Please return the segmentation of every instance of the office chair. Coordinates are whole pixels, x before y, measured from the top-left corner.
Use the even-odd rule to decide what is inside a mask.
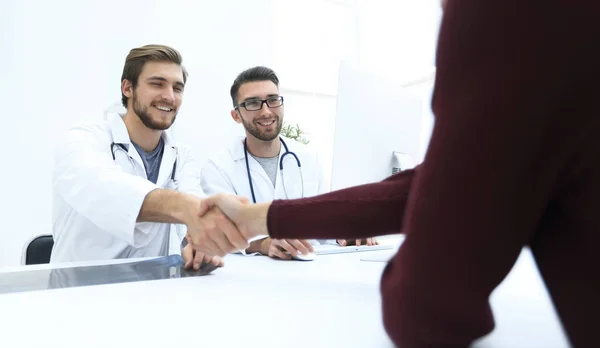
[[[52,249],[54,243],[53,236],[49,234],[44,234],[42,235],[34,236],[26,242],[23,250],[22,255],[21,264],[23,265],[46,264],[50,262],[50,258]]]

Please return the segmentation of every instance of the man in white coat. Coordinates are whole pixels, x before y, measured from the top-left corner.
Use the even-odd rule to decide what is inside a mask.
[[[212,156],[202,168],[201,181],[204,192],[209,195],[220,193],[228,193],[244,197],[253,203],[269,202],[275,199],[290,199],[314,196],[326,192],[322,169],[316,152],[306,145],[291,139],[280,136],[284,115],[284,99],[279,92],[279,79],[273,70],[261,66],[248,69],[239,74],[232,85],[230,92],[234,108],[230,113],[234,121],[243,125],[247,137],[235,138],[228,148]],[[289,259],[294,255],[313,251],[312,245],[317,244],[324,241],[292,240],[274,240],[265,235],[251,241],[244,254],[263,254],[274,258]],[[351,243],[377,244],[374,239],[352,241]],[[339,240],[339,244],[346,245],[349,241]]]
[[[183,242],[186,231],[206,229],[235,230],[235,226],[216,209],[201,218],[197,215],[203,194],[200,183],[200,169],[189,148],[174,143],[167,131],[173,123],[181,105],[187,76],[179,52],[167,46],[149,45],[132,49],[126,59],[121,80],[122,102],[127,111],[124,115],[114,114],[100,122],[84,124],[69,129],[57,148],[53,176],[53,235],[55,243],[51,255],[51,262],[58,262],[165,256],[183,246],[181,251],[186,267],[197,269],[206,264],[208,268],[223,265],[220,258],[205,257]],[[244,248],[248,243],[236,240],[231,242]]]

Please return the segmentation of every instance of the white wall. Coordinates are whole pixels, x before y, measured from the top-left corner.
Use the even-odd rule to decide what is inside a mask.
[[[74,0],[3,0],[0,9],[0,78],[0,97],[4,135],[0,140],[5,149],[0,177],[3,183],[0,213],[5,225],[0,234],[0,266],[18,264],[23,244],[30,236],[51,232],[51,177],[54,145],[63,131],[74,122],[100,119],[106,109],[120,100],[120,76],[125,57],[131,48],[150,43],[170,44],[181,52],[190,75],[182,107],[173,130],[176,136],[192,145],[201,161],[223,146],[230,134],[241,133],[241,128],[230,119],[229,87],[236,75],[244,69],[256,65],[268,65],[280,74],[282,94],[286,96],[286,120],[298,124],[309,133],[310,140],[324,155],[326,171],[330,171],[338,66],[340,59],[357,61],[391,71],[406,71],[395,67],[422,61],[424,66],[430,66],[432,54],[421,41],[431,39],[430,33],[418,39],[404,34],[396,36],[393,32],[437,31],[438,14],[434,10],[438,0],[430,0],[430,7],[419,5],[424,1],[392,0],[196,0],[112,0],[96,1]],[[407,21],[411,2],[422,21]],[[376,18],[381,15],[388,16],[383,27]],[[390,11],[408,11],[390,19]],[[396,41],[402,51],[388,49]]]
[[[421,148],[421,157],[414,160],[421,162],[426,151],[433,125],[433,115],[431,111],[431,98],[434,80],[435,54],[440,23],[442,14],[440,0],[357,0],[359,47],[359,61],[362,66],[391,80],[396,81],[401,84],[422,79],[422,83],[414,84],[407,88],[413,93],[421,96],[424,106]],[[422,77],[432,77],[423,80]]]

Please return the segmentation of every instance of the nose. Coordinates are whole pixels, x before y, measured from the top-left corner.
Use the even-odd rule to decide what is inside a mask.
[[[261,107],[260,111],[261,115],[270,115],[272,114],[271,110],[267,104],[268,103],[264,102]]]
[[[175,96],[174,92],[172,88],[165,88],[161,97],[162,97],[163,100],[173,103],[175,100]]]

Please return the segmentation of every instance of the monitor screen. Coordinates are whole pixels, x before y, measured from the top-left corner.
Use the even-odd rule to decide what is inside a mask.
[[[400,161],[403,170],[411,168],[418,163],[421,157],[423,116],[425,108],[429,106],[429,101],[401,85],[353,64],[344,61],[340,67],[335,126],[331,180],[331,189],[335,190],[357,185],[380,181],[398,171]]]

